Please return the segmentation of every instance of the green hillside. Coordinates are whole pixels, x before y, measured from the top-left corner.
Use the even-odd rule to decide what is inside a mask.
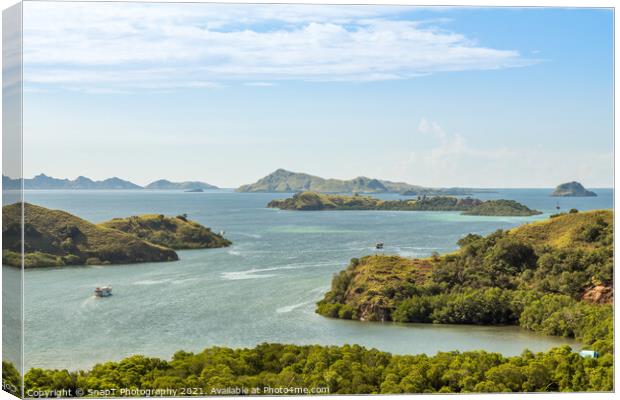
[[[183,249],[216,248],[230,246],[231,242],[220,235],[213,233],[210,229],[199,224],[193,221],[188,220],[186,216],[166,217],[162,215],[152,214],[148,215],[134,216],[126,218],[116,218],[98,225],[103,227],[115,229],[135,236],[139,238],[155,244],[178,250]]]
[[[613,317],[613,211],[604,210],[559,215],[544,221],[532,223],[507,231],[498,231],[485,237],[471,234],[458,241],[460,249],[453,253],[422,260],[414,260],[396,256],[374,255],[352,260],[348,268],[334,276],[331,289],[317,305],[317,312],[328,317],[365,320],[432,323],[518,324],[526,328],[548,334],[574,337],[600,351],[610,351],[613,347],[612,333]]]
[[[24,213],[25,219],[24,232],[25,268],[71,265],[96,264],[118,264],[144,262],[169,261],[178,260],[177,254],[171,249],[144,241],[134,236],[112,229],[96,225],[63,211],[49,209],[24,202]],[[21,266],[21,204],[3,206],[3,265]]]

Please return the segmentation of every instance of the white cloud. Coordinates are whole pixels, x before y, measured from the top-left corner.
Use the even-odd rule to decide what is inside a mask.
[[[552,187],[562,182],[577,180],[591,187],[610,187],[612,180],[613,153],[601,152],[558,151],[533,147],[515,148],[502,147],[494,148],[478,148],[469,144],[465,136],[457,133],[446,133],[438,123],[422,119],[418,125],[418,134],[434,136],[435,145],[429,149],[413,151],[394,168],[394,174],[402,180],[428,186],[443,187],[456,186],[469,187]]]
[[[411,78],[436,72],[509,68],[529,65],[536,61],[522,57],[518,51],[483,47],[471,38],[439,28],[446,20],[416,21],[397,18],[405,7],[247,5],[102,3],[96,4],[31,2],[26,4],[24,45],[25,81],[31,84],[86,86],[118,86],[124,88],[143,88],[164,83],[168,86],[191,87],[187,82],[218,82],[234,80],[254,82],[267,82],[291,79],[309,81],[369,81]]]
[[[249,82],[245,84],[246,86],[263,87],[269,87],[277,85],[273,82]]]

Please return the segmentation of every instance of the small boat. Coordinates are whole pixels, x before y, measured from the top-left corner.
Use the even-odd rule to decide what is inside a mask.
[[[383,249],[384,245],[384,243],[382,242],[378,242],[377,244],[376,242],[375,248],[378,249]]]
[[[102,287],[96,287],[94,291],[95,296],[98,297],[108,297],[112,295],[112,287],[110,286],[104,286]]]

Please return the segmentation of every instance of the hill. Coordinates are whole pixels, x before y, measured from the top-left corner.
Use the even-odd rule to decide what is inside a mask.
[[[130,234],[148,242],[163,246],[177,250],[183,249],[216,248],[230,246],[231,242],[220,235],[214,233],[208,228],[201,225],[196,222],[188,220],[186,216],[182,215],[173,218],[160,215],[153,214],[149,215],[133,216],[126,218],[116,218],[106,222],[99,224],[99,226],[118,230]]]
[[[196,181],[173,182],[163,179],[152,182],[146,186],[145,185],[145,189],[172,190],[190,190],[201,189],[205,190],[212,189],[217,189],[218,187],[204,182]]]
[[[530,209],[526,206],[513,200],[505,200],[501,199],[499,200],[491,200],[485,201],[463,212],[464,215],[493,216],[525,216],[543,214],[539,211]]]
[[[575,181],[559,184],[551,195],[551,196],[560,197],[596,197],[597,194],[584,188],[583,185]]]
[[[100,181],[95,181],[89,178],[81,176],[73,180],[53,178],[44,174],[40,174],[30,179],[23,179],[24,189],[37,190],[77,189],[104,190],[127,190],[142,189],[142,187],[133,183],[116,177],[110,178]],[[3,187],[6,189],[16,190],[21,188],[21,183],[19,179],[13,179],[3,175]]]
[[[368,196],[357,195],[353,196],[326,194],[314,192],[300,192],[287,199],[275,200],[268,203],[266,207],[295,211],[353,210],[380,210],[403,211],[461,211],[465,214],[470,215],[499,216],[528,216],[540,214],[540,212],[529,208],[517,202],[509,200],[494,200],[484,201],[468,197],[460,198],[445,196],[420,197],[416,199],[402,200],[383,200]]]
[[[484,237],[472,233],[459,240],[460,249],[454,253],[418,260],[386,255],[373,255],[351,260],[350,266],[333,277],[331,289],[317,305],[317,312],[328,317],[365,320],[431,323],[484,324],[518,324],[522,327],[547,334],[574,337],[602,351],[613,349],[613,212],[608,210],[559,215],[544,221],[532,223],[506,231],[498,231]]]
[[[96,225],[63,211],[50,209],[26,203],[24,207],[25,224],[24,229],[25,268],[71,265],[98,264],[118,264],[177,260],[178,256],[173,250],[155,244],[149,243],[134,236],[115,230]],[[21,207],[19,203],[3,207],[3,265],[21,266]]]
[[[470,190],[457,188],[441,189],[427,188],[402,182],[394,182],[363,177],[359,177],[349,180],[327,179],[303,173],[292,172],[283,169],[279,169],[260,179],[255,183],[241,186],[236,191],[241,192],[284,192],[313,191],[323,193],[404,193],[408,195],[427,194],[443,194],[460,195],[465,194]]]
[[[565,213],[552,216],[550,219],[529,223],[510,230],[509,234],[519,240],[527,243],[536,248],[550,246],[556,249],[575,249],[591,251],[608,246],[613,239],[613,212],[609,210],[597,210],[593,211]]]

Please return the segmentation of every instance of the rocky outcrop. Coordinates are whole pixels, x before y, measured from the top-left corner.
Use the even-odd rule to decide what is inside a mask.
[[[555,190],[551,195],[555,197],[595,197],[598,195],[591,191],[585,189],[581,183],[574,181],[558,185]]]

